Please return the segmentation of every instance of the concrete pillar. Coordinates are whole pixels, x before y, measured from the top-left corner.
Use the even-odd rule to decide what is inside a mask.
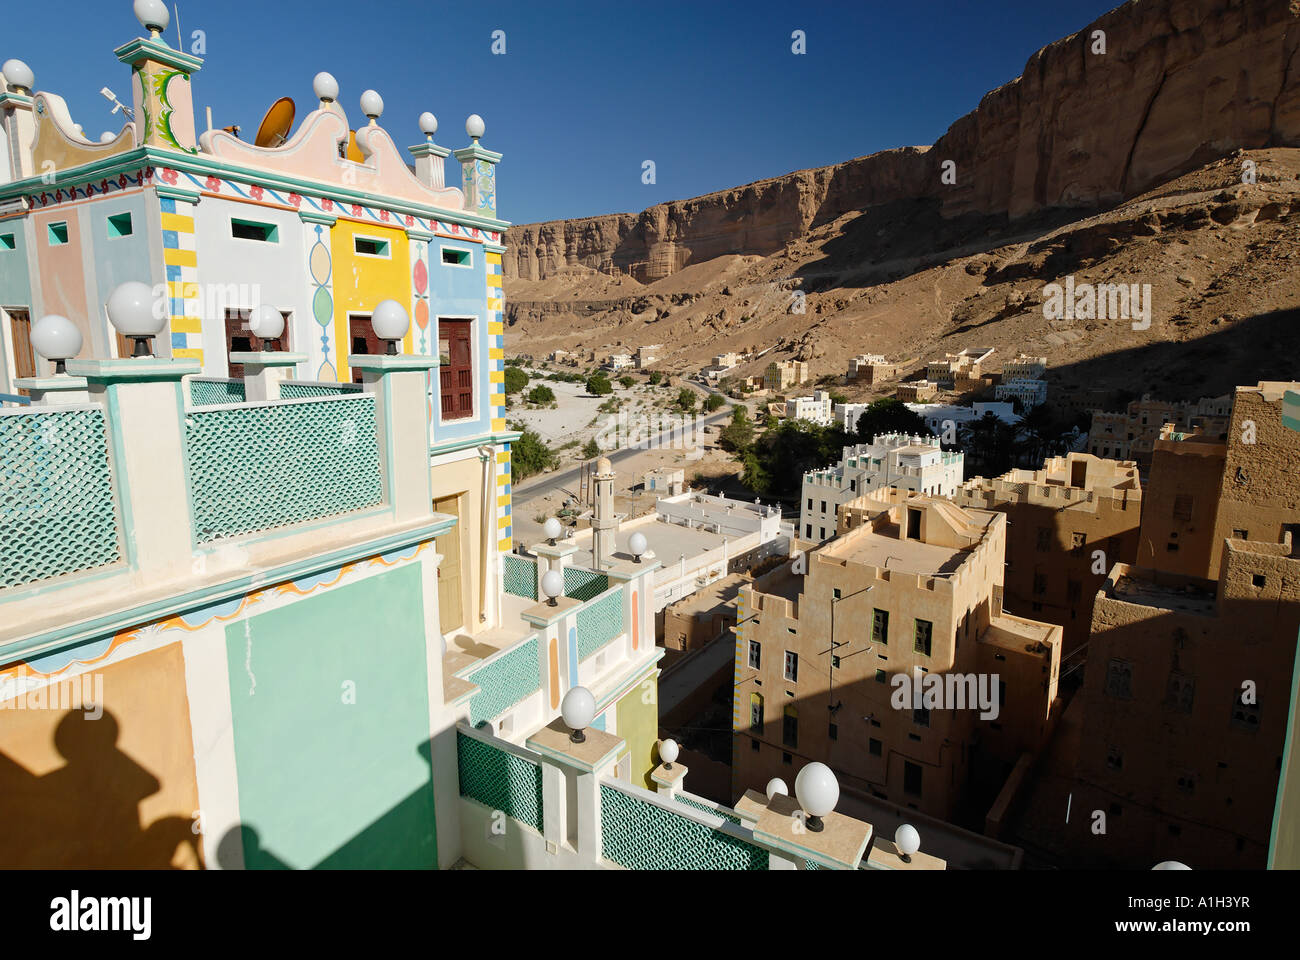
[[[185,466],[185,443],[183,423],[182,377],[200,372],[195,360],[166,360],[151,357],[101,360],[68,360],[69,375],[85,378],[91,401],[105,405],[128,560],[142,583],[156,584],[189,574],[193,564],[189,492]]]
[[[280,384],[288,379],[295,366],[308,360],[306,354],[268,351],[252,352],[232,352],[229,357],[231,364],[243,364],[246,402],[261,402],[281,399]]]
[[[17,389],[26,389],[29,393],[32,404],[58,405],[89,403],[88,383],[84,377],[76,377],[63,374],[44,377],[16,378],[14,384]]]
[[[432,505],[429,469],[429,412],[426,393],[427,372],[438,365],[437,357],[398,355],[352,355],[347,358],[351,368],[362,372],[364,390],[375,395],[380,458],[386,487],[386,500],[393,507],[396,521],[411,520],[431,514]]]

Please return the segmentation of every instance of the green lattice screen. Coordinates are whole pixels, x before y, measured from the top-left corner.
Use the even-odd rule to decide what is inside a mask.
[[[597,596],[608,589],[608,578],[605,574],[570,566],[564,568],[565,596],[585,602]]]
[[[505,554],[503,559],[504,567],[503,575],[505,592],[511,595],[534,600],[538,599],[538,570],[536,561],[511,554]]]
[[[538,765],[457,731],[459,784],[461,795],[475,800],[541,832],[543,828],[543,803],[542,772]]]
[[[475,725],[484,720],[492,720],[540,688],[537,637],[531,638],[474,673],[468,674],[466,679],[480,687],[470,700],[470,722]]]
[[[191,379],[189,383],[191,404],[195,406],[237,403],[242,403],[246,400],[245,383],[241,380],[209,380]]]
[[[721,807],[716,807],[678,793],[674,797],[678,801],[701,811],[719,816],[738,825],[741,821],[739,816]]]
[[[769,856],[766,850],[632,796],[602,783],[600,790],[603,857],[630,869],[673,870],[699,869],[722,870],[769,870]]]
[[[359,385],[342,383],[336,384],[305,382],[285,381],[280,384],[280,399],[297,399],[301,398],[348,395],[357,393],[360,389]]]
[[[622,589],[617,587],[603,598],[578,611],[576,618],[578,655],[580,660],[585,660],[621,634],[624,630]]]
[[[103,410],[73,410],[0,415],[0,588],[22,585],[115,562],[121,557],[118,522],[106,426]]]
[[[286,404],[259,404],[220,410],[191,410],[186,416],[186,447],[196,543],[342,514],[382,503],[374,395],[364,395]]]

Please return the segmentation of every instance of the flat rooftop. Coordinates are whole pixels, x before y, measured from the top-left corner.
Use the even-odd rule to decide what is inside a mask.
[[[1170,585],[1156,583],[1147,577],[1130,573],[1121,575],[1109,593],[1114,598],[1143,606],[1204,616],[1213,616],[1217,608],[1215,593],[1190,584]]]
[[[1034,621],[1006,614],[1002,614],[991,618],[989,626],[981,638],[983,642],[1010,649],[1020,650],[1028,643],[1041,643],[1046,644],[1052,632],[1053,624]]]
[[[930,576],[954,573],[961,565],[970,552],[962,550],[884,535],[863,527],[831,541],[816,552],[821,555],[851,562],[875,566],[892,571]]]
[[[615,534],[615,552],[628,558],[632,557],[628,544],[631,535],[638,532],[646,536],[647,552],[643,559],[657,559],[664,567],[677,563],[683,555],[689,560],[714,549],[721,548],[725,540],[736,541],[739,537],[710,532],[702,529],[676,525],[657,520],[647,523],[625,525]],[[594,560],[591,549],[592,533],[589,526],[574,537],[574,541],[580,548],[574,559],[577,564],[593,568]]]

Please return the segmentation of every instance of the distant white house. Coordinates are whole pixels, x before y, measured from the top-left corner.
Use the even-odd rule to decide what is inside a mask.
[[[1045,380],[1037,379],[1015,379],[998,385],[995,389],[995,395],[998,400],[1003,401],[1018,400],[1025,411],[1046,402],[1047,396],[1047,384]]]
[[[951,496],[963,481],[964,454],[942,451],[938,437],[903,434],[883,434],[875,437],[871,443],[844,447],[840,463],[824,469],[811,471],[804,475],[801,490],[799,539],[820,543],[835,536],[840,506],[868,492],[885,487],[905,489],[938,496]]]
[[[818,425],[827,426],[832,423],[832,402],[828,391],[818,390],[813,395],[788,399],[785,405],[785,414],[788,419],[796,419],[805,420]]]

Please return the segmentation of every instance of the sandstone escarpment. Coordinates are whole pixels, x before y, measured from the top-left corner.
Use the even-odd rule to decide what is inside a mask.
[[[932,197],[945,217],[973,214],[1021,218],[1049,207],[1093,209],[1109,206],[1236,149],[1300,144],[1300,3],[1295,0],[1133,0],[1031,56],[1021,77],[985,95],[977,109],[956,121],[932,147],[896,149],[627,214],[515,226],[507,232],[506,276],[545,280],[570,266],[628,273],[645,282],[663,278],[687,266],[727,254],[768,255],[845,213],[892,201]],[[944,183],[940,175],[947,160],[955,164],[956,183]],[[1097,30],[1105,34],[1105,54],[1093,52]]]

